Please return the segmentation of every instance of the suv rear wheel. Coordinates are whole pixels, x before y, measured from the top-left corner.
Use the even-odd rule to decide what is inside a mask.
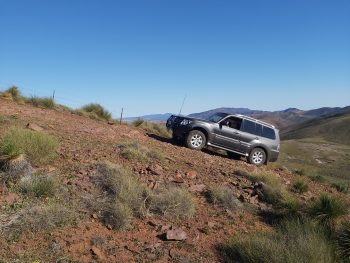
[[[190,132],[189,132],[186,138],[186,146],[191,149],[197,150],[201,150],[206,144],[206,138],[203,132],[202,132],[198,130],[194,130]]]
[[[266,152],[261,148],[256,148],[251,151],[249,156],[248,159],[249,163],[253,164],[257,166],[259,166],[263,165],[266,161]]]

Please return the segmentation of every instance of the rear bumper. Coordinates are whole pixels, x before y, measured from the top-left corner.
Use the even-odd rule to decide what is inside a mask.
[[[269,162],[274,162],[278,160],[279,152],[280,151],[271,151],[270,154],[269,158]]]

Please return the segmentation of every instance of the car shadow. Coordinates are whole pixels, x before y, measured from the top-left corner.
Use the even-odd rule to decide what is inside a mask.
[[[228,159],[233,160],[234,160],[238,161],[242,159],[234,159],[227,156],[226,151],[222,150],[216,149],[210,146],[206,146],[208,147],[202,149],[201,151],[205,153],[210,155],[217,156]],[[173,138],[168,138],[161,136],[155,134],[147,133],[147,136],[156,140],[161,141],[159,142],[169,143],[173,145],[181,147],[185,147],[181,142],[177,142],[172,139]]]

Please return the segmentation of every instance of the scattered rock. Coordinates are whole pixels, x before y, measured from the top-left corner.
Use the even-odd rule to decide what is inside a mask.
[[[156,164],[155,165],[147,167],[147,170],[153,174],[156,175],[161,175],[163,173],[163,169],[160,165]]]
[[[97,219],[98,217],[99,216],[95,213],[91,215],[92,218]]]
[[[192,179],[196,178],[197,176],[197,172],[192,170],[186,173],[187,178]]]
[[[172,229],[167,231],[166,234],[166,239],[169,240],[182,241],[186,239],[187,239],[187,235],[185,231],[180,228],[175,228],[177,229]]]
[[[92,254],[98,258],[98,259],[102,260],[106,260],[106,256],[103,253],[101,249],[96,246],[92,246],[90,250],[91,250]]]
[[[17,194],[13,193],[7,193],[9,194],[3,197],[5,198],[3,198],[5,203],[8,203],[6,204],[11,205],[15,203],[19,198],[19,196]]]
[[[161,243],[160,242],[156,242],[158,243],[149,244],[145,246],[145,250],[149,252],[154,253],[161,245]]]
[[[189,191],[193,192],[197,192],[201,193],[205,191],[206,189],[206,185],[202,184],[198,184],[190,186]]]
[[[176,174],[175,178],[172,180],[173,182],[178,183],[184,183],[184,180],[180,174]]]
[[[26,126],[26,128],[34,131],[43,131],[44,129],[38,125],[34,123],[28,123]]]

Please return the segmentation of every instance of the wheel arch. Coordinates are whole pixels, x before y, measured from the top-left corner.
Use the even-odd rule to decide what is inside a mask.
[[[263,149],[266,154],[266,157],[265,164],[269,161],[271,153],[270,152],[266,146],[261,144],[256,144],[258,145],[255,145],[250,149],[249,154],[250,155],[253,150],[257,148],[259,148]]]
[[[189,132],[195,130],[201,131],[205,136],[206,138],[206,142],[208,142],[209,138],[209,134],[207,130],[205,128],[198,126],[196,126],[192,128]]]

